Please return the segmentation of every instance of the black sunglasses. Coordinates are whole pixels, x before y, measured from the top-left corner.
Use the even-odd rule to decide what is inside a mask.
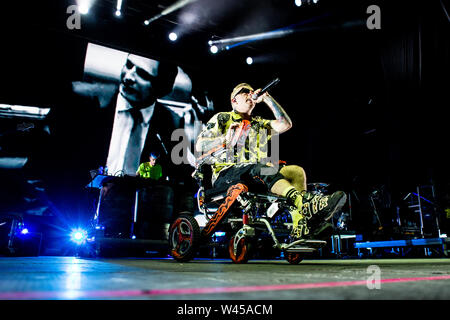
[[[242,93],[247,94],[251,92],[251,90],[247,88],[243,88],[237,92],[234,96],[234,98],[238,95]]]

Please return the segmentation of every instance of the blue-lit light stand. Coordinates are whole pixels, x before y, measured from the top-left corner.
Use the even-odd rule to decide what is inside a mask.
[[[6,227],[9,227],[9,231],[7,235],[6,252],[7,255],[16,256],[39,256],[40,254],[42,239],[42,233],[30,232],[25,226],[21,217],[15,215],[11,215],[7,221]],[[0,243],[0,247],[4,244]]]
[[[354,249],[353,245],[357,238],[357,234],[353,231],[343,231],[337,234],[333,234],[331,237],[331,253],[336,255],[339,258],[352,255],[352,249]]]

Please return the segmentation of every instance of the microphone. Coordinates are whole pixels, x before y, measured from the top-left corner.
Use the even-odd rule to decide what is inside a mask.
[[[255,100],[267,91],[276,85],[280,80],[281,79],[277,78],[273,80],[261,90],[258,94],[254,94],[252,95],[252,99]]]

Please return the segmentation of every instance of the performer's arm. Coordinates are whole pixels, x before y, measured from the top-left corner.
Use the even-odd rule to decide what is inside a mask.
[[[219,131],[218,126],[217,115],[215,115],[207,124],[205,129],[201,132],[197,139],[196,146],[196,151],[204,153],[209,151],[222,145],[225,143],[225,136]]]
[[[239,123],[232,123],[228,128],[226,134],[217,134],[217,132],[215,137],[204,137],[209,135],[214,136],[214,133],[209,132],[205,132],[203,138],[201,133],[199,137],[196,144],[196,150],[199,152],[207,153],[212,150],[221,147],[230,146],[230,144],[233,139],[235,132],[235,130],[239,127]]]
[[[266,92],[257,99],[256,103],[263,101],[265,102],[274,114],[275,120],[271,120],[270,124],[273,130],[279,134],[284,132],[288,130],[292,127],[292,122],[288,115],[278,102],[271,96]],[[256,95],[260,90],[255,91]]]
[[[199,137],[196,144],[196,150],[199,152],[205,152],[209,150],[211,150],[219,146],[222,146],[225,142],[225,135],[214,138]]]

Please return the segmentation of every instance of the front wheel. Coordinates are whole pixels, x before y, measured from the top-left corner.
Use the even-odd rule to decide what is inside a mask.
[[[200,238],[200,229],[198,224],[194,217],[187,215],[183,214],[178,217],[172,224],[169,229],[169,247],[170,253],[174,259],[180,262],[185,262],[191,260],[195,255],[199,244]]]
[[[228,248],[229,248],[229,253],[230,257],[234,263],[240,264],[248,262],[249,256],[251,250],[251,246],[249,242],[244,238],[237,239],[234,235],[230,240]],[[236,252],[235,250],[236,247]]]

